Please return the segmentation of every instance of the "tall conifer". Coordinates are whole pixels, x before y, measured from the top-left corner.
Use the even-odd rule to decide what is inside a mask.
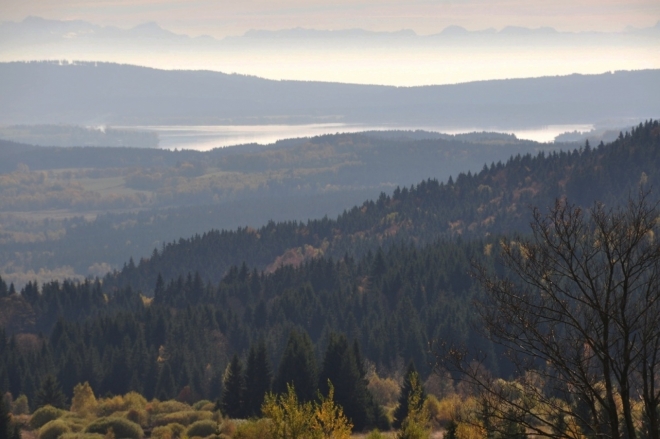
[[[306,332],[298,332],[294,330],[290,334],[273,386],[275,392],[282,394],[287,393],[287,384],[293,384],[298,398],[301,402],[306,402],[311,401],[316,398],[317,388],[317,369],[313,346],[311,340]]]
[[[37,393],[36,398],[36,404],[38,408],[46,405],[51,405],[57,408],[64,408],[66,403],[66,399],[56,378],[52,375],[47,375],[42,383],[41,387]]]
[[[235,353],[225,373],[223,384],[223,390],[220,405],[221,412],[231,418],[245,418],[245,378],[243,374],[243,365],[238,357]]]
[[[334,334],[330,335],[329,343],[324,356],[322,370],[319,377],[319,388],[322,394],[327,396],[329,392],[328,380],[335,388],[334,400],[343,407],[345,414],[353,424],[355,429],[359,431],[369,428],[377,427],[383,429],[388,427],[386,418],[372,396],[367,387],[364,368],[357,343],[350,346],[345,335]]]
[[[252,345],[248,358],[246,374],[246,396],[245,407],[247,416],[259,416],[261,413],[261,407],[263,403],[265,395],[271,390],[272,376],[272,372],[267,353],[264,340],[260,340],[256,349]]]

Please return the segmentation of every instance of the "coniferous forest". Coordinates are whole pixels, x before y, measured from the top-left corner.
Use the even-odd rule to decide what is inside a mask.
[[[271,222],[259,229],[215,230],[157,247],[149,258],[127,261],[123,268],[96,279],[27,284],[20,290],[0,279],[0,389],[4,395],[2,422],[10,418],[44,438],[106,433],[111,428],[116,438],[149,436],[168,438],[219,436],[247,437],[346,437],[352,432],[397,429],[409,433],[442,427],[449,439],[525,437],[530,434],[547,434],[554,438],[621,437],[658,437],[658,392],[641,385],[654,382],[659,362],[640,351],[627,366],[631,373],[615,369],[611,376],[597,377],[577,393],[539,352],[516,350],[515,336],[531,341],[523,324],[517,333],[480,307],[501,296],[546,248],[565,249],[593,234],[592,248],[619,249],[641,230],[627,253],[608,258],[613,264],[639,252],[641,270],[630,278],[652,286],[658,257],[653,249],[660,178],[660,122],[647,121],[609,144],[585,145],[577,150],[514,156],[505,162],[484,164],[483,170],[441,182],[431,179],[381,195],[337,216],[304,222]],[[657,324],[641,327],[612,311],[612,325],[648,347],[657,341]],[[562,280],[540,270],[535,292],[555,284],[572,291]],[[547,333],[560,339],[571,332],[559,325]],[[461,361],[460,349],[475,355],[479,363]],[[575,274],[578,286],[601,278]],[[611,270],[613,278],[625,273],[632,264]],[[598,362],[599,345],[595,340],[590,361]],[[588,247],[576,247],[575,258],[588,254]],[[585,335],[571,346],[589,344],[591,339]],[[298,436],[277,429],[299,427]],[[636,382],[622,385],[618,373]],[[567,239],[551,248],[555,236]],[[560,224],[575,224],[576,229],[561,229]]]

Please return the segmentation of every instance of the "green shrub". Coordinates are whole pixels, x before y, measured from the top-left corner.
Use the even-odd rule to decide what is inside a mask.
[[[38,439],[56,439],[60,436],[71,431],[68,425],[63,421],[59,419],[55,419],[48,422],[41,427],[38,432]]]
[[[214,421],[210,420],[202,420],[195,422],[188,428],[186,433],[189,438],[196,437],[205,437],[216,434],[218,428],[218,424]]]
[[[213,413],[209,411],[201,411],[187,410],[185,411],[162,414],[152,416],[152,424],[156,426],[165,425],[172,423],[177,423],[186,426],[198,421],[212,419]]]
[[[117,417],[102,417],[89,424],[85,430],[85,432],[92,433],[106,434],[111,428],[116,438],[120,438],[141,439],[144,435],[142,428],[137,424],[125,418]]]
[[[33,414],[29,422],[29,426],[33,429],[37,430],[49,422],[57,419],[62,416],[65,412],[50,405],[46,405],[36,410]]]

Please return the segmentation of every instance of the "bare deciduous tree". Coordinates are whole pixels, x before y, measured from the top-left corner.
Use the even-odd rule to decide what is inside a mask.
[[[490,337],[506,347],[518,369],[518,377],[513,381],[494,380],[483,373],[477,362],[467,362],[463,352],[452,350],[453,364],[461,368],[465,380],[479,390],[490,417],[499,421],[499,432],[506,437],[506,429],[514,422],[535,434],[556,438],[593,437],[619,439],[659,439],[660,367],[660,221],[657,205],[650,202],[649,194],[641,191],[639,196],[629,201],[626,207],[608,210],[600,203],[587,211],[561,200],[546,214],[534,209],[531,238],[502,243],[502,260],[508,271],[506,276],[498,276],[478,265],[475,273],[485,290],[485,298],[477,304]]]

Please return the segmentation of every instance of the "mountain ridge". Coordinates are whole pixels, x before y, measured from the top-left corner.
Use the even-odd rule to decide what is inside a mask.
[[[128,27],[119,27],[115,25],[99,25],[82,19],[68,20],[49,19],[37,16],[28,16],[20,21],[0,21],[0,32],[8,30],[15,32],[35,32],[43,34],[47,31],[53,37],[53,32],[60,37],[91,37],[95,35],[102,37],[136,36],[157,37],[190,40],[200,39],[217,42],[243,38],[370,38],[378,37],[391,38],[415,38],[422,39],[461,35],[465,36],[496,35],[588,35],[650,33],[660,31],[660,21],[652,26],[639,28],[628,25],[621,31],[602,32],[586,31],[578,32],[560,31],[552,27],[544,26],[534,28],[521,26],[507,25],[498,30],[493,28],[469,30],[457,24],[449,25],[437,32],[421,35],[410,29],[402,29],[390,31],[375,31],[363,28],[331,29],[295,27],[274,30],[264,29],[250,29],[239,35],[229,35],[219,38],[207,35],[194,36],[169,30],[154,21],[149,21]],[[80,35],[72,35],[68,33],[83,30],[87,32]]]

